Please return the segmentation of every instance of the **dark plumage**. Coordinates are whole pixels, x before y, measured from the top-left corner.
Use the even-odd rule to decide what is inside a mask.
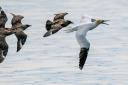
[[[48,32],[50,30],[53,23],[52,21],[48,20],[46,22],[46,26],[45,27]]]
[[[65,15],[69,14],[65,12],[66,13],[61,13],[55,14],[55,16],[53,20],[53,22],[49,20],[46,21],[46,26],[45,26],[47,31],[49,31],[50,30],[52,25],[54,24],[52,23],[56,24],[56,22],[64,20]]]
[[[0,31],[0,62],[1,64],[4,60],[8,52],[8,45],[5,38],[10,35],[14,33],[14,31],[12,29],[8,28],[1,28]]]
[[[29,25],[25,24],[27,25],[23,25],[21,26],[16,28],[15,34],[17,38],[18,42],[17,40],[17,52],[20,50],[25,43],[27,38],[27,36],[23,31],[32,25]]]
[[[87,58],[89,49],[85,48],[81,48],[81,50],[79,54],[79,67],[82,71],[84,65]]]
[[[61,19],[57,20],[52,23],[51,24],[53,25],[49,26],[50,27],[46,29],[49,29],[46,31],[49,31],[45,33],[43,37],[47,37],[53,34],[54,34],[60,30],[64,27],[65,27],[72,23],[71,21],[67,20],[65,21],[64,19]]]
[[[4,28],[6,23],[8,19],[5,13],[2,9],[1,7],[0,9],[0,28]]]
[[[27,38],[27,36],[23,31],[32,25],[25,24],[27,25],[23,25],[21,21],[24,17],[20,15],[11,14],[13,15],[13,17],[11,23],[12,24],[12,28],[15,29],[16,29],[15,35],[17,39],[17,52],[20,50],[25,43]]]
[[[12,27],[15,28],[21,26],[22,24],[21,20],[25,17],[21,15],[16,15],[12,13],[11,13],[13,17],[11,21]]]
[[[55,16],[53,20],[54,21],[60,19],[64,19],[65,15],[69,14],[65,12],[66,13],[61,13],[55,14]]]

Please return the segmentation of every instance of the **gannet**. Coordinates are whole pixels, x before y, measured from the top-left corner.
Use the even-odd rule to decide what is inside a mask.
[[[49,20],[46,21],[46,28],[47,32],[45,33],[43,37],[47,37],[51,35],[56,33],[57,32],[61,29],[69,25],[70,24],[74,23],[73,22],[69,20],[65,20],[64,17],[64,16],[68,14],[69,13],[59,13],[61,14],[56,14],[56,16],[54,18],[53,22]]]
[[[8,19],[6,14],[2,8],[0,6],[0,28],[4,28],[6,23]]]
[[[12,30],[11,28],[1,28],[0,31],[0,62],[1,64],[4,60],[8,52],[8,45],[6,41],[6,37],[14,33],[15,33],[15,29]]]
[[[79,25],[73,27],[67,30],[67,32],[72,32],[76,31],[76,39],[78,43],[79,44],[81,49],[80,48],[79,59],[79,66],[80,70],[82,70],[88,55],[88,52],[90,47],[90,43],[87,39],[86,36],[88,31],[92,30],[97,27],[97,26],[101,24],[104,24],[109,25],[106,23],[105,22],[109,20],[94,19],[91,19],[92,22],[83,24],[83,23]]]
[[[15,37],[16,35],[17,41],[17,52],[20,50],[25,43],[27,38],[27,33],[26,35],[23,31],[29,27],[32,26],[27,24],[23,25],[21,21],[24,17],[21,15],[17,15],[10,13],[14,16],[13,17],[11,21],[12,27],[14,30],[16,27]]]

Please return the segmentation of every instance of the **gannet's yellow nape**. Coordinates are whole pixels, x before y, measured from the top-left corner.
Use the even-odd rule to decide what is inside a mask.
[[[97,19],[96,22],[97,25],[102,24],[103,24],[110,25],[105,22],[109,21],[110,20],[105,20]]]

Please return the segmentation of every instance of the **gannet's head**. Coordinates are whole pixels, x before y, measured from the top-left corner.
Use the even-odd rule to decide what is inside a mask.
[[[110,25],[105,22],[110,21],[108,20],[104,20],[99,19],[95,20],[92,21],[95,21],[97,25],[102,24],[103,24]]]

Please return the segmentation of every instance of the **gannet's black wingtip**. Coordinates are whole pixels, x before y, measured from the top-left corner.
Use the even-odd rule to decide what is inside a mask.
[[[88,50],[90,49],[86,48],[81,48],[79,56],[79,69],[82,70],[83,68],[88,55]]]
[[[79,69],[82,70],[83,68],[83,66],[79,66]]]

